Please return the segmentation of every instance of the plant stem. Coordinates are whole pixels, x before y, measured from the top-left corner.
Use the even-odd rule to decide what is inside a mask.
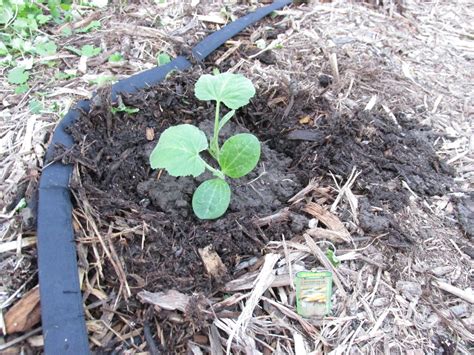
[[[225,175],[219,170],[214,168],[206,162],[203,159],[206,168],[212,172],[215,176],[221,179],[225,180]]]
[[[214,124],[214,132],[211,144],[210,151],[211,155],[218,161],[219,153],[218,137],[219,125],[220,103],[220,101],[216,101],[215,119]]]

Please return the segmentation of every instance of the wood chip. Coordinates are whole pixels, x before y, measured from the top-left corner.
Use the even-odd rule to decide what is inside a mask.
[[[0,253],[7,252],[5,251],[17,250],[17,249],[26,247],[31,246],[36,244],[36,237],[27,237],[25,238],[20,239],[22,240],[13,241],[2,243],[0,245]]]
[[[153,140],[155,136],[154,129],[150,127],[147,127],[146,130],[146,139],[149,141],[153,141]]]
[[[345,241],[350,242],[350,234],[346,228],[336,215],[333,214],[318,204],[314,203],[315,202],[310,202],[304,207],[304,211],[307,212],[313,216],[326,226],[329,230],[337,232],[341,237],[345,238]]]
[[[40,305],[40,298],[39,287],[36,286],[25,294],[21,299],[9,309],[5,316],[5,325],[7,334],[10,334],[18,332],[24,332],[30,330],[39,323],[41,314]]]
[[[233,280],[229,282],[225,285],[223,290],[226,292],[232,292],[246,290],[254,288],[255,281],[258,276],[259,272],[252,272],[247,274],[237,279]],[[289,286],[291,283],[291,279],[289,274],[285,274],[281,275],[275,275],[270,287],[280,287]]]
[[[207,15],[198,15],[197,17],[199,21],[212,23],[221,24],[226,24],[227,22],[227,20],[219,13],[211,13]]]
[[[191,297],[181,293],[175,290],[169,290],[165,292],[160,292],[154,293],[146,291],[142,291],[138,293],[138,297],[142,303],[147,303],[152,304],[161,308],[168,310],[178,310],[184,312],[191,298]]]
[[[212,245],[206,246],[208,247],[198,249],[199,254],[204,264],[205,269],[208,274],[213,277],[219,279],[227,274],[227,269],[218,254],[212,249]]]
[[[350,240],[347,236],[346,234],[337,231],[333,231],[328,229],[316,227],[317,228],[312,228],[305,231],[306,233],[315,238],[321,239],[324,240],[329,240],[334,243],[338,243],[349,242]]]
[[[463,290],[445,282],[437,280],[433,280],[432,283],[435,286],[460,298],[472,304],[474,304],[474,292],[471,290]]]

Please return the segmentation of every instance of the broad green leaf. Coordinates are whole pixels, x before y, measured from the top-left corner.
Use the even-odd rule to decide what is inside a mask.
[[[81,55],[88,57],[92,57],[97,55],[101,52],[101,48],[99,47],[95,47],[92,45],[83,45],[85,46],[81,47]]]
[[[224,103],[228,107],[235,110],[249,103],[249,101],[255,94],[255,89],[251,81],[240,74],[225,73],[214,75],[202,75],[195,84],[195,94],[198,99],[206,101],[213,100]]]
[[[25,83],[28,79],[29,78],[29,74],[25,69],[21,67],[17,67],[9,71],[8,78],[8,82],[12,84],[21,84]]]
[[[0,8],[0,25],[4,25],[8,23],[14,16],[15,14],[14,9],[6,4],[1,7]]]
[[[165,130],[161,135],[158,143],[150,155],[150,164],[153,169],[163,168],[167,170],[170,175],[175,176],[184,176],[191,175],[195,177],[203,173],[205,169],[205,163],[199,155],[200,152],[208,148],[208,143],[205,134],[198,128],[192,125],[186,124],[176,125]]]
[[[72,35],[72,31],[71,27],[67,26],[69,27],[64,27],[61,31],[61,35],[66,37]]]
[[[42,25],[47,23],[48,21],[52,19],[52,16],[41,14],[40,14],[36,16],[36,21],[37,19],[38,24]]]
[[[47,41],[49,42],[39,43],[34,49],[34,50],[38,55],[43,56],[48,56],[53,55],[56,53],[57,47],[55,43],[51,41]]]
[[[60,72],[60,71],[55,73],[55,78],[59,79],[60,80],[65,80],[76,77],[76,75],[75,73],[65,72]]]
[[[29,42],[22,39],[23,38],[16,37],[14,37],[10,44],[11,48],[12,48],[19,51],[24,51],[31,46],[26,43]]]
[[[239,178],[246,175],[255,168],[260,158],[261,149],[260,147],[260,143],[254,135],[246,133],[238,134],[228,139],[222,146],[219,157],[219,163],[224,174],[232,178]]]
[[[1,42],[0,40],[0,56],[6,56],[8,53],[8,49],[2,40]]]
[[[95,20],[94,20],[86,26],[77,30],[78,33],[87,33],[100,28],[101,27],[101,23],[99,21]]]
[[[16,93],[14,94],[22,94],[27,92],[29,88],[28,84],[22,84],[16,87],[14,92]]]
[[[29,103],[29,108],[30,112],[34,114],[38,114],[43,110],[43,106],[41,102],[36,99],[32,99]]]
[[[171,62],[171,57],[166,53],[160,53],[157,57],[157,62],[159,66],[164,65],[170,62]]]
[[[123,61],[124,58],[123,57],[120,53],[116,52],[109,56],[108,61],[112,63],[117,63]]]
[[[231,191],[228,183],[224,180],[218,178],[204,181],[196,190],[193,195],[192,204],[193,210],[197,217],[201,219],[215,219],[223,215],[226,211],[230,203]]]

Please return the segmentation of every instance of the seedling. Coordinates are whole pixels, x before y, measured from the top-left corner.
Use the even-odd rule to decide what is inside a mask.
[[[25,84],[29,77],[29,73],[22,67],[17,67],[15,68],[10,70],[7,78],[9,83],[14,84]]]
[[[123,61],[124,59],[122,55],[120,53],[116,52],[109,56],[108,61],[111,63],[118,63]]]
[[[203,182],[194,193],[192,201],[193,211],[199,219],[215,219],[223,215],[230,204],[231,190],[225,177],[238,178],[245,176],[254,169],[260,158],[260,143],[254,135],[245,133],[235,135],[226,140],[222,146],[219,145],[219,132],[233,116],[236,110],[246,105],[255,94],[255,88],[250,80],[239,74],[227,73],[216,73],[212,75],[202,75],[195,84],[195,94],[198,99],[206,101],[216,101],[213,135],[209,143],[204,132],[195,126],[188,124],[173,126],[164,131],[150,156],[150,164],[153,169],[166,169],[171,176],[199,176],[207,169],[216,177]],[[220,168],[215,168],[203,159],[199,154],[207,149],[210,155],[218,164]],[[222,117],[220,115],[220,110],[221,102],[231,110]]]
[[[171,62],[171,57],[166,53],[160,53],[157,57],[157,63],[159,66],[164,65],[170,62]]]
[[[111,111],[113,114],[117,114],[119,112],[123,112],[128,114],[132,114],[136,113],[140,111],[139,108],[131,107],[125,105],[122,100],[120,96],[118,98],[118,103],[117,107],[111,107]]]

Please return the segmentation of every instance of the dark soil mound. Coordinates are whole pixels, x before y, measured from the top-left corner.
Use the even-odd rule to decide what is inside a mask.
[[[201,292],[208,296],[216,294],[223,282],[238,275],[236,267],[240,262],[259,255],[268,241],[281,239],[282,233],[287,240],[307,227],[307,218],[299,213],[299,206],[290,207],[289,218],[262,227],[254,222],[256,218],[268,216],[288,207],[287,201],[314,177],[320,177],[332,185],[331,172],[345,180],[355,167],[362,172],[353,189],[354,193],[364,196],[360,200],[360,227],[353,234],[379,235],[387,232],[386,242],[398,247],[409,245],[410,233],[396,222],[394,214],[407,205],[411,192],[406,187],[419,195],[445,194],[451,183],[448,169],[437,157],[430,143],[431,132],[398,115],[398,123],[384,116],[358,112],[351,116],[340,116],[333,113],[325,99],[309,100],[306,92],[300,92],[290,99],[283,91],[257,95],[247,107],[238,111],[233,123],[224,133],[224,137],[239,132],[251,131],[262,140],[262,158],[257,168],[246,177],[232,182],[233,199],[228,212],[219,220],[202,222],[193,215],[190,203],[194,190],[204,178],[174,178],[164,172],[150,170],[148,158],[162,131],[174,124],[193,123],[208,131],[214,107],[195,98],[193,88],[198,75],[194,73],[175,74],[160,86],[131,97],[123,97],[124,104],[141,109],[135,114],[120,113],[112,115],[107,104],[109,92],[105,90],[99,94],[94,106],[70,130],[76,144],[69,158],[79,165],[80,182],[74,181],[72,188],[77,199],[87,199],[100,219],[102,231],[137,227],[146,224],[148,233],[142,238],[132,234],[124,238],[117,248],[133,292],[175,289],[184,293]],[[213,280],[205,272],[197,249],[212,245],[230,273],[220,280]],[[192,324],[182,326],[180,337],[166,336],[168,349],[178,349],[196,330]],[[133,297],[119,309],[125,313],[134,314],[145,307]],[[107,287],[118,289],[119,281],[112,269],[107,271]],[[319,117],[314,126],[300,124],[299,119],[304,116]],[[175,324],[163,328],[166,335],[176,334]],[[279,103],[268,105],[278,95],[287,98]],[[159,321],[167,321],[164,313]]]

